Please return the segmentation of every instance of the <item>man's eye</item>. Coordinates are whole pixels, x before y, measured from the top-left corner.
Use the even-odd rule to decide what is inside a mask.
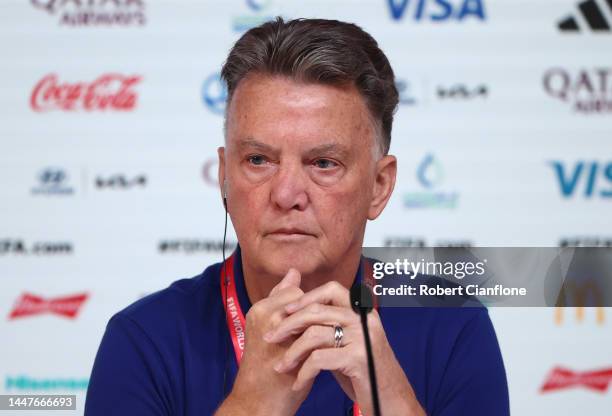
[[[315,160],[314,164],[317,168],[324,169],[329,169],[337,166],[339,165],[335,162],[329,159],[319,159]]]
[[[260,155],[254,155],[247,157],[247,161],[252,164],[255,165],[263,165],[265,162],[266,161],[264,156]]]

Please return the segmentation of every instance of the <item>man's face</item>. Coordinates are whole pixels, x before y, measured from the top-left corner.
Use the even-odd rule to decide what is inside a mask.
[[[360,251],[367,219],[377,217],[387,200],[376,202],[380,186],[377,176],[378,163],[375,159],[375,130],[363,99],[354,87],[340,87],[309,83],[300,83],[286,77],[251,74],[239,83],[228,109],[226,129],[226,148],[219,148],[221,186],[226,179],[228,209],[243,252],[255,268],[272,274],[283,275],[291,266],[306,274],[332,269],[350,253]]]

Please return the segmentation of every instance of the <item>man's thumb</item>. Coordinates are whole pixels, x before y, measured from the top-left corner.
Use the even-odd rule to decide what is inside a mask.
[[[301,275],[299,271],[294,268],[290,268],[288,272],[278,284],[271,290],[270,295],[274,295],[281,290],[289,287],[294,286],[299,288],[301,281]]]

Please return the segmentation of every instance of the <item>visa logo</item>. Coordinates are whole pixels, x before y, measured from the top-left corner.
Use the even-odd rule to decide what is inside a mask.
[[[549,162],[553,168],[559,183],[561,194],[566,198],[571,197],[581,192],[585,198],[590,198],[594,196],[598,196],[602,198],[612,198],[612,162],[605,163],[580,161],[571,166],[558,161]]]
[[[405,14],[412,17],[415,21],[428,20],[436,22],[454,19],[460,21],[468,17],[473,17],[480,20],[485,20],[484,0],[387,0],[391,15],[394,20],[401,20]]]

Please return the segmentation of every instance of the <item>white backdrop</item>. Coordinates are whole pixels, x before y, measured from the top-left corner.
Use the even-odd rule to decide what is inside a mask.
[[[195,275],[222,256],[223,211],[216,183],[216,148],[221,145],[224,90],[217,75],[230,47],[244,30],[274,16],[335,18],[359,24],[374,36],[391,61],[402,95],[393,130],[391,152],[399,158],[399,179],[393,196],[382,217],[368,225],[366,246],[403,245],[545,246],[570,245],[612,245],[612,2],[608,0],[316,0],[181,0],[3,0],[0,4],[0,108],[3,116],[0,125],[0,310],[0,393],[78,394],[78,411],[65,414],[81,414],[88,375],[106,322],[115,311],[177,279]],[[609,414],[612,407],[610,390],[588,387],[594,372],[612,369],[611,311],[587,310],[582,318],[569,308],[561,317],[554,309],[491,309],[506,364],[513,414]],[[547,392],[540,390],[556,367],[574,370],[573,385]],[[560,30],[558,23],[572,18],[579,30]],[[39,296],[23,305],[22,295]],[[85,294],[81,302],[63,298]]]

